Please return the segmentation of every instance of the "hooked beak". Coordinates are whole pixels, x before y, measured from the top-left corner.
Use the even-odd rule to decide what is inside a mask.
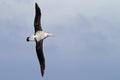
[[[47,33],[49,37],[53,37],[53,34],[51,33]]]
[[[53,37],[54,35],[50,33],[50,36]]]

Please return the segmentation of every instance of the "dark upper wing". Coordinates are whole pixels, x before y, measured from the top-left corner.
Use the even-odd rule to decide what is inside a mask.
[[[41,25],[41,11],[38,5],[37,4],[36,2],[35,5],[35,14],[36,12],[34,22],[35,33],[36,32],[39,30],[43,31],[42,30]]]
[[[42,47],[43,43],[43,40],[42,40],[38,42],[36,42],[36,48],[37,56],[41,67],[41,71],[42,77],[44,75],[45,65],[45,61],[43,51],[43,45]]]

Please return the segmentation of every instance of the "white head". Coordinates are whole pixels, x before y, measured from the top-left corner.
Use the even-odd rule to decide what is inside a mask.
[[[50,37],[54,36],[53,35],[53,34],[46,32],[44,33],[45,37],[45,38]]]

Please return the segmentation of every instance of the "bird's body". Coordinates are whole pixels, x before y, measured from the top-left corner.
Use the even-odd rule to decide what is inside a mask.
[[[42,31],[38,31],[34,34],[36,35],[33,35],[27,38],[27,41],[35,41],[35,39],[38,43],[41,39],[42,40],[50,36],[53,36],[51,35],[53,34]]]
[[[41,71],[42,77],[44,75],[45,65],[45,60],[43,52],[43,40],[48,37],[52,36],[52,34],[47,32],[42,31],[41,22],[41,11],[38,5],[37,4],[36,2],[35,5],[35,13],[36,11],[34,22],[34,26],[35,34],[33,36],[27,37],[27,39],[25,40],[30,41],[35,41],[36,43],[36,51],[38,59],[40,64]]]

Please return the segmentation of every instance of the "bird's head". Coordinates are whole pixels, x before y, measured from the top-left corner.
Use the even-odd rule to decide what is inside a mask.
[[[46,37],[45,38],[49,37],[53,37],[53,34],[48,32],[46,32],[45,35]]]
[[[53,34],[51,33],[47,33],[47,37],[53,37]]]

